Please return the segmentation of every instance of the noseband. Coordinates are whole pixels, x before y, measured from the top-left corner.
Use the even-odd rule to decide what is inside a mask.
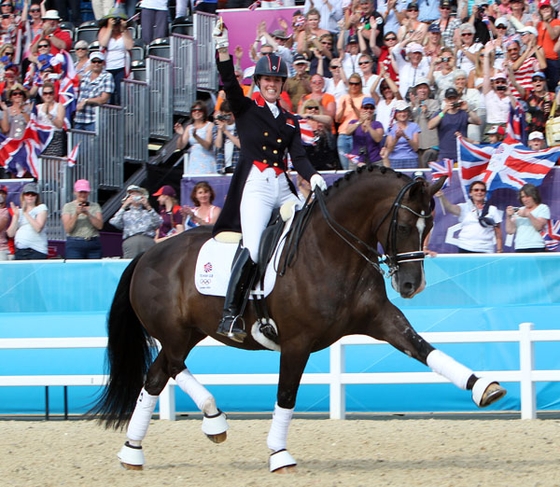
[[[426,215],[417,212],[402,203],[406,193],[415,185],[420,183],[417,181],[411,181],[400,190],[391,208],[378,225],[375,232],[376,233],[385,220],[391,215],[391,221],[386,244],[383,249],[390,249],[390,253],[383,255],[378,252],[377,249],[368,244],[338,223],[333,220],[327,208],[323,193],[317,189],[315,191],[315,200],[318,204],[325,219],[330,228],[359,255],[382,275],[386,277],[390,277],[397,272],[401,263],[423,261],[425,256],[423,250],[401,253],[396,253],[396,248],[398,221],[398,213],[400,209],[407,210],[419,218],[427,219],[432,217],[431,213]],[[386,273],[379,265],[385,263],[390,270]],[[365,253],[372,254],[377,258],[379,262],[373,260]],[[365,251],[360,250],[361,246]]]

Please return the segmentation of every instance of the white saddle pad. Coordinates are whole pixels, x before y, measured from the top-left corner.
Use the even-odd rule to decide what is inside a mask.
[[[201,248],[197,260],[195,270],[195,284],[197,289],[201,294],[208,295],[225,297],[231,273],[231,270],[236,251],[238,247],[238,243],[221,242],[211,237]],[[289,218],[285,223],[278,247],[276,248],[273,257],[266,268],[264,283],[264,289],[257,289],[251,294],[255,294],[267,296],[271,293],[275,283],[279,259],[285,243],[285,236],[292,224],[295,213],[295,207]]]

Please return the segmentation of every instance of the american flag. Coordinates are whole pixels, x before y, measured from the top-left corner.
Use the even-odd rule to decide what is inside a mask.
[[[462,183],[462,187],[466,197],[468,190],[468,186],[475,181],[485,181],[489,195],[495,189],[506,188],[517,190],[527,183],[531,183],[538,187],[544,178],[555,164],[560,156],[560,147],[553,147],[540,151],[534,151],[520,143],[504,143],[481,145],[469,143],[461,137],[457,138],[458,150],[459,173]]]
[[[556,250],[560,242],[560,220],[554,220],[552,219],[548,221],[547,226],[540,232],[544,240],[545,244],[547,250],[552,251]]]
[[[429,166],[432,170],[432,180],[434,181],[444,176],[447,176],[447,179],[445,183],[445,186],[449,184],[451,180],[452,176],[453,166],[453,159],[444,158],[441,162],[433,161],[434,162],[429,162]]]

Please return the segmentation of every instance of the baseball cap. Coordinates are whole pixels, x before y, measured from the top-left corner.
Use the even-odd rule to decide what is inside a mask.
[[[454,88],[451,87],[451,88],[446,89],[444,97],[447,98],[458,98],[459,96],[459,95],[458,91]]]
[[[8,194],[8,187],[5,185],[0,185],[0,192],[5,192],[3,193]]]
[[[545,7],[550,7],[552,6],[550,0],[542,0],[538,3],[538,7],[539,9]]]
[[[171,196],[172,197],[176,197],[176,193],[172,186],[168,185],[164,185],[155,193],[152,195],[157,197],[163,195]]]
[[[93,51],[89,56],[89,60],[91,61],[95,59],[99,59],[100,60],[105,61],[105,57],[104,54],[98,51]]]
[[[413,2],[408,3],[407,8],[407,10],[414,9],[419,10],[419,7],[417,2],[415,1],[411,1]]]
[[[361,105],[363,107],[367,105],[371,105],[375,107],[375,100],[371,97],[364,97]]]
[[[349,44],[354,43],[359,43],[358,36],[354,34],[353,34],[349,36],[348,39],[347,43]]]
[[[88,181],[84,179],[80,179],[75,182],[74,187],[74,191],[77,192],[91,192],[91,187],[89,181]]]
[[[43,14],[42,20],[53,20],[60,21],[60,16],[58,11],[56,10],[47,10],[44,15]]]
[[[30,193],[39,194],[38,187],[36,183],[28,183],[23,186],[22,191],[23,194],[28,193]]]
[[[522,35],[528,33],[538,36],[538,32],[536,28],[532,26],[525,26],[520,29],[516,32]]]
[[[304,55],[300,54],[296,54],[293,59],[292,64],[309,64],[309,62]]]
[[[289,39],[289,36],[287,35],[285,30],[281,29],[277,29],[272,32],[272,37],[280,39],[285,40]]]
[[[417,43],[411,43],[407,48],[407,53],[412,53],[419,52],[423,54],[424,53],[424,49],[423,46]]]
[[[492,81],[499,80],[497,79],[502,79],[507,80],[507,76],[505,73],[501,72],[496,72],[491,78]]]
[[[441,33],[441,29],[439,25],[437,24],[430,24],[428,28],[428,32],[435,33]]]
[[[505,129],[503,126],[495,125],[488,130],[487,135],[496,135],[494,134],[501,135],[505,135]]]
[[[528,137],[528,140],[532,140],[539,139],[544,140],[544,136],[542,132],[536,131],[534,131],[530,133]]]
[[[451,7],[451,3],[450,0],[441,0],[439,5],[441,6],[439,7]]]
[[[429,88],[430,84],[428,79],[424,77],[420,77],[413,85],[414,88],[424,84],[428,86]]]
[[[501,25],[502,26],[508,27],[509,23],[507,19],[503,17],[499,17],[495,22],[494,25],[497,27]]]
[[[543,72],[539,71],[537,72],[536,72],[532,75],[532,79],[538,77],[544,79],[546,79],[546,75]]]

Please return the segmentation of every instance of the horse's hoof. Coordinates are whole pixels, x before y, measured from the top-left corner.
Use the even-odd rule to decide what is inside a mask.
[[[202,424],[202,430],[207,437],[214,443],[222,443],[226,441],[227,437],[227,431],[229,427],[227,421],[226,416],[223,412],[218,410],[217,414],[213,416],[204,416]]]
[[[479,378],[476,382],[472,390],[472,398],[476,405],[480,407],[486,407],[497,401],[506,395],[507,392],[498,382],[483,378]]]
[[[279,473],[294,473],[297,463],[287,450],[283,449],[271,454],[269,462],[270,464],[270,472]]]
[[[227,432],[223,432],[223,433],[215,435],[210,435],[208,434],[206,435],[208,439],[212,441],[214,443],[219,444],[225,442],[227,439]]]
[[[128,470],[142,470],[145,462],[143,451],[141,446],[132,445],[127,441],[123,446],[118,454],[118,457],[123,467]]]
[[[294,474],[297,472],[297,468],[295,465],[293,466],[282,467],[274,471],[273,473],[278,474]]]

